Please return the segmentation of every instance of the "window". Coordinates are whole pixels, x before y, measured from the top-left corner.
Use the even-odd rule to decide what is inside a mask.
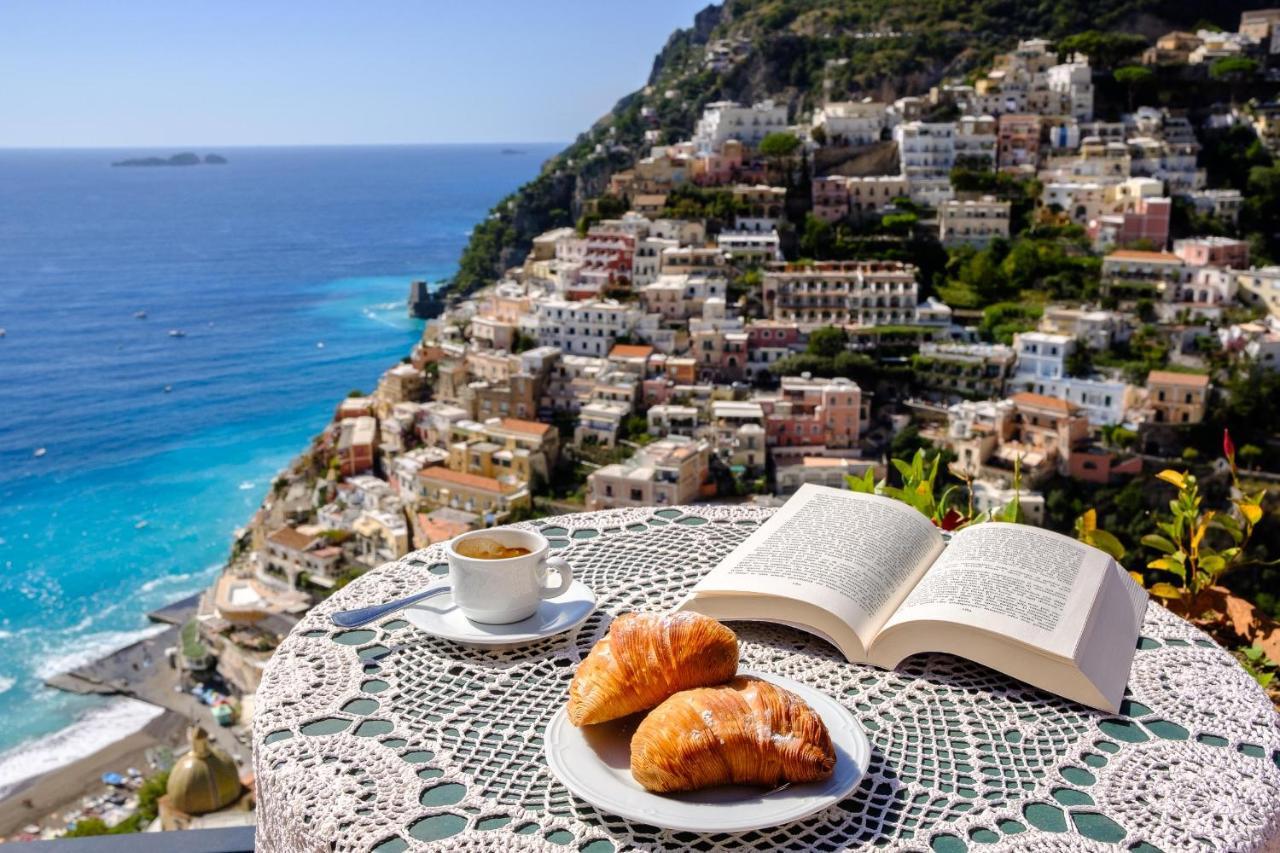
[[[641,490],[637,488],[632,488],[630,492],[630,500],[638,502],[643,499]]]

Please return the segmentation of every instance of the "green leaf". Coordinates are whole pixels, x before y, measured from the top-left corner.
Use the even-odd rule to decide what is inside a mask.
[[[1123,544],[1112,534],[1103,530],[1096,530],[1089,536],[1089,544],[1103,551],[1117,561],[1123,558],[1125,551]]]
[[[1176,552],[1177,548],[1170,540],[1157,534],[1148,534],[1142,537],[1141,542],[1145,546],[1153,548],[1163,553],[1168,554]]]
[[[1148,589],[1151,594],[1164,599],[1176,599],[1181,597],[1181,591],[1170,584],[1161,582],[1153,585]]]

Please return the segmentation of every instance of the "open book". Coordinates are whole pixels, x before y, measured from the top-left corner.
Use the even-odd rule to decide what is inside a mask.
[[[1145,592],[1106,553],[1059,534],[1031,526],[992,522],[972,526],[954,535],[948,544],[929,520],[908,505],[883,497],[806,484],[773,516],[699,582],[680,607],[723,620],[767,621],[790,625],[818,635],[834,644],[849,660],[890,668],[917,652],[945,652],[965,657],[1045,690],[1102,710],[1117,711],[1126,685],[1147,600]]]

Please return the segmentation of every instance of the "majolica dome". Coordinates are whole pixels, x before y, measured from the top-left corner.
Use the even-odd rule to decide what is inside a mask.
[[[172,807],[190,815],[198,815],[216,811],[232,804],[240,797],[242,789],[236,764],[227,753],[211,745],[203,728],[196,726],[189,730],[190,751],[177,760],[170,772],[167,785],[167,797]]]

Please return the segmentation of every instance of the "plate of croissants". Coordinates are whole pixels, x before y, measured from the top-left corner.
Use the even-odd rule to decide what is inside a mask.
[[[849,711],[822,692],[784,677],[738,669],[738,642],[731,628],[697,613],[668,613],[631,613],[618,616],[575,671],[567,702],[548,723],[544,739],[549,768],[571,793],[599,809],[638,822],[667,829],[700,832],[741,832],[780,825],[821,811],[849,795],[865,773],[871,752],[865,733]]]

